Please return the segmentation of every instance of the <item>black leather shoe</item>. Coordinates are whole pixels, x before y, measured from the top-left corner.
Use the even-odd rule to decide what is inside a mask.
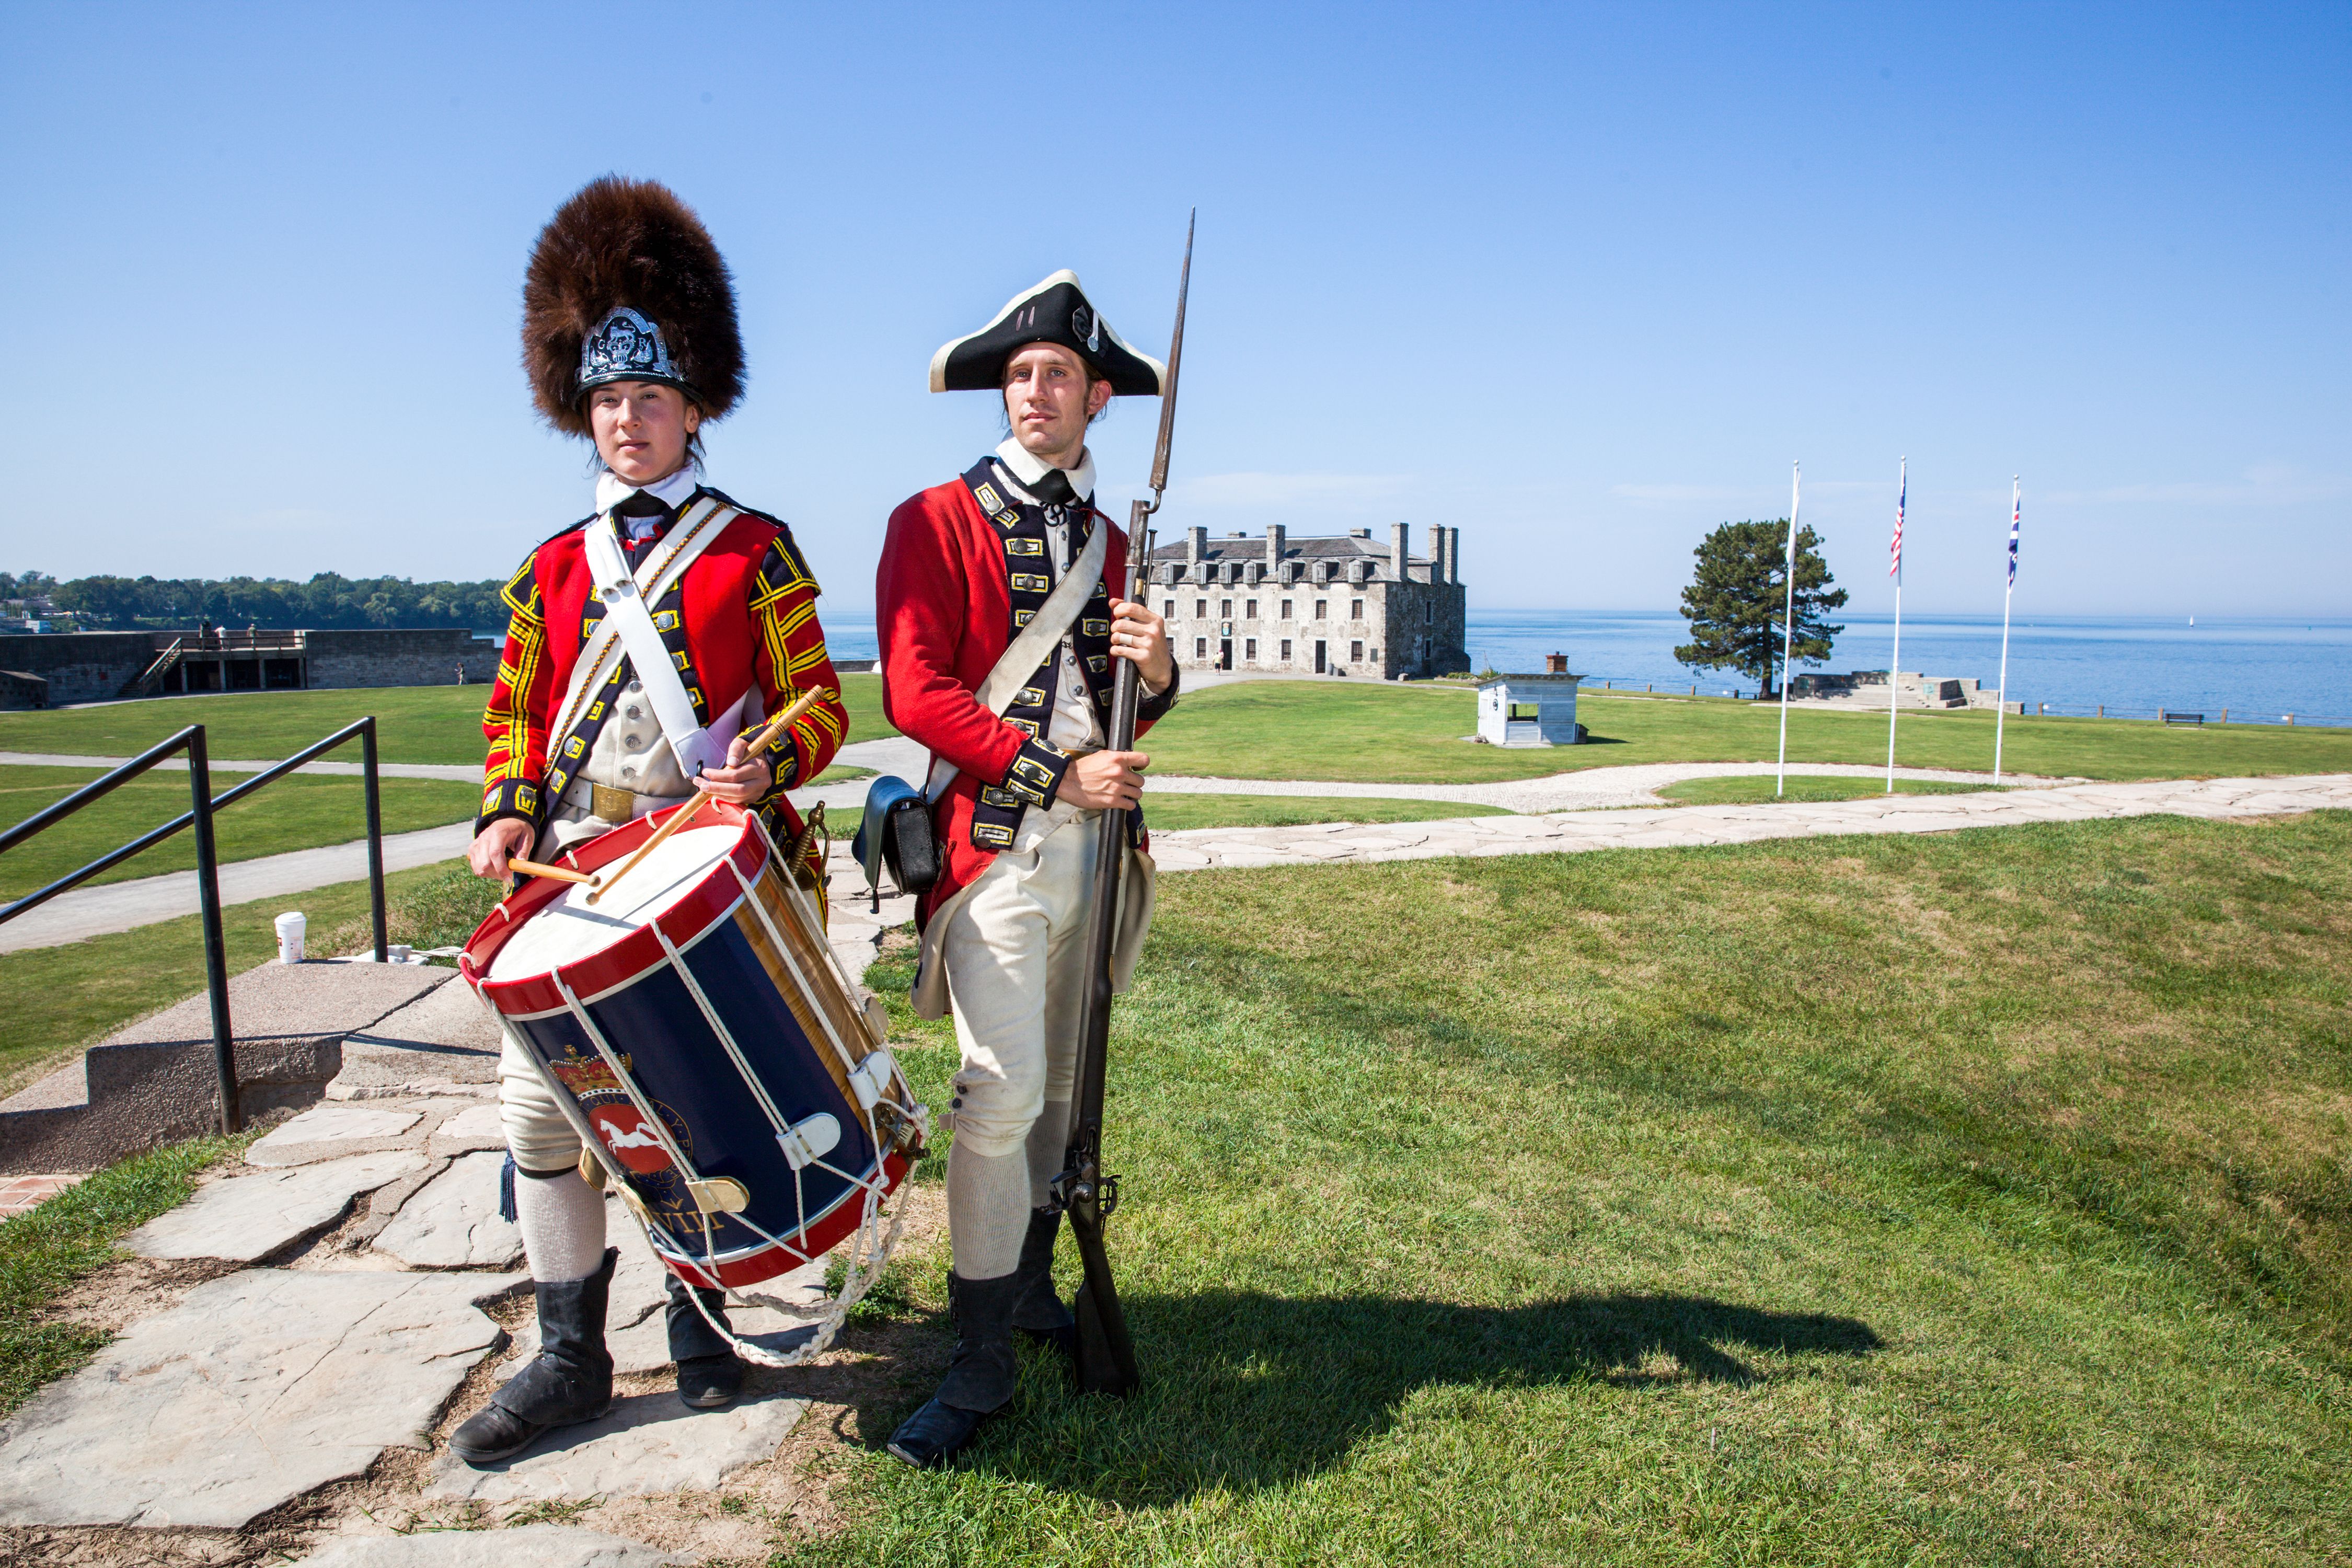
[[[1014,1276],[1019,1283],[1013,1320],[1013,1328],[1032,1342],[1074,1358],[1076,1347],[1076,1320],[1055,1292],[1052,1272],[1053,1254],[1062,1218],[1059,1209],[1033,1209]]]
[[[677,1363],[677,1391],[682,1403],[694,1409],[720,1409],[733,1403],[742,1391],[745,1363],[731,1352],[715,1355],[687,1358]]]
[[[490,1403],[457,1428],[449,1440],[452,1451],[467,1464],[480,1466],[513,1457],[551,1429],[602,1417],[611,1407],[613,1361],[604,1343],[607,1302],[619,1252],[608,1248],[598,1273],[579,1280],[535,1283],[541,1348],[532,1361],[494,1394]]]
[[[904,1422],[886,1446],[893,1456],[921,1468],[943,1464],[966,1443],[982,1418],[1011,1401],[1015,1388],[1016,1355],[1012,1336],[1012,1316],[1021,1286],[1018,1273],[974,1282],[950,1273],[950,1309],[959,1335],[948,1371],[937,1395]]]
[[[668,1349],[677,1373],[677,1386],[681,1401],[693,1409],[724,1408],[740,1394],[745,1366],[734,1353],[730,1341],[714,1324],[728,1324],[725,1291],[688,1286],[673,1274],[667,1279],[668,1297],[665,1309]],[[698,1299],[709,1314],[708,1319],[696,1304]]]
[[[926,1403],[896,1431],[886,1447],[892,1456],[918,1468],[940,1468],[965,1445],[986,1414],[956,1408],[936,1397]]]

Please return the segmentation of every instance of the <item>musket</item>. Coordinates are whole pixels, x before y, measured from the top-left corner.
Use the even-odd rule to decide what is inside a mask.
[[[1128,847],[1128,813],[1107,809],[1100,816],[1085,971],[1087,984],[1073,1094],[1073,1117],[1065,1170],[1052,1184],[1054,1196],[1067,1215],[1085,1274],[1074,1305],[1077,1326],[1075,1370],[1079,1388],[1124,1395],[1139,1382],[1135,1356],[1108,1257],[1103,1225],[1118,1202],[1118,1178],[1102,1173],[1102,1122],[1119,900]],[[1127,537],[1127,578],[1118,597],[1140,603],[1150,549],[1147,521],[1158,510],[1168,481],[1193,237],[1193,219],[1190,217],[1150,482],[1151,499],[1133,500]],[[1134,660],[1116,659],[1108,744],[1114,752],[1133,749],[1140,679]]]

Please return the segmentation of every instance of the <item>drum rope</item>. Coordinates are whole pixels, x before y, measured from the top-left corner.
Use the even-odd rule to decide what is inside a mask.
[[[718,1245],[709,1209],[698,1209],[702,1255],[694,1266],[729,1299],[814,1325],[814,1332],[789,1352],[778,1352],[736,1333],[711,1310],[698,1289],[688,1292],[698,1314],[747,1362],[775,1370],[801,1365],[826,1352],[847,1317],[886,1269],[904,1227],[905,1204],[890,1205],[881,1174],[892,1140],[884,1136],[877,1110],[885,1098],[919,1130],[929,1121],[894,1064],[887,1089],[870,1105],[857,1105],[877,1155],[877,1175],[868,1179],[817,1157],[808,1163],[846,1181],[862,1193],[858,1226],[845,1241],[841,1288],[822,1308],[804,1307],[768,1293],[726,1286],[718,1273]],[[682,1179],[700,1179],[656,1106],[644,1095],[613,1046],[560,973],[549,975],[568,1008]],[[788,1131],[782,1116],[666,931],[654,921],[656,936],[745,1084],[752,1089],[766,1117],[781,1135]],[[724,862],[742,887],[742,891],[845,1068],[857,1068],[829,1011],[793,962],[793,951],[730,855]],[[656,1226],[625,1177],[614,1172],[626,1209],[656,1258],[692,1258],[694,1249],[667,1226]],[[525,1049],[589,1148],[602,1144],[545,1064]],[[738,1213],[733,1219],[771,1246],[811,1262],[817,1260]],[[815,941],[846,996],[857,994],[823,933],[820,917]],[[858,1008],[856,1029],[874,1050],[885,1049],[868,1013]],[[807,1237],[805,1197],[794,1171],[795,1200],[802,1237]],[[777,879],[788,901],[808,900],[808,895],[789,878]],[[812,923],[807,901],[793,910],[803,924]],[[501,1031],[512,1035],[509,1021],[499,1016]],[[890,1221],[886,1233],[880,1222],[887,1208]],[[498,1012],[478,993],[487,1010]]]

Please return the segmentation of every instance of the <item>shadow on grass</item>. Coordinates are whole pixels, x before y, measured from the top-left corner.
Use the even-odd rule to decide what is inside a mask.
[[[1454,1417],[1471,1424],[1507,1420],[1509,1391],[1580,1383],[1635,1387],[1689,1383],[1754,1384],[1777,1373],[1750,1365],[1750,1356],[1860,1358],[1884,1346],[1880,1335],[1857,1319],[1780,1312],[1699,1297],[1578,1296],[1516,1307],[1487,1307],[1365,1296],[1290,1299],[1247,1292],[1216,1292],[1189,1298],[1141,1297],[1129,1304],[1145,1382],[1126,1402],[1072,1393],[1058,1358],[1030,1354],[1015,1404],[988,1424],[961,1465],[993,1479],[1074,1491],[1129,1506],[1164,1506],[1205,1489],[1244,1490],[1286,1485],[1341,1463],[1353,1447],[1389,1431],[1420,1394],[1447,1389],[1506,1395]],[[913,1405],[903,1397],[860,1411],[859,1430],[876,1445]]]

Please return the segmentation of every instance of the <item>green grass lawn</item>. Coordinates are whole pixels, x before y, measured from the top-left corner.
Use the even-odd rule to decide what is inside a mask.
[[[488,687],[435,686],[166,698],[51,711],[0,713],[0,751],[131,756],[193,723],[205,724],[210,755],[227,760],[274,761],[292,754],[365,715],[377,716],[382,762],[479,765],[487,749],[480,721]],[[885,737],[897,732],[882,718],[879,678],[867,673],[842,677],[843,698],[852,718],[851,742]],[[360,761],[354,743],[331,754],[333,760]]]
[[[203,990],[205,971],[199,917],[191,915],[138,929],[56,947],[0,954],[0,1095],[13,1092],[126,1024]],[[371,944],[366,882],[359,880],[224,908],[222,927],[231,972],[242,972],[276,955],[275,916],[291,909],[309,916],[308,951],[317,957],[358,952]],[[389,875],[386,879],[388,940],[424,948],[454,945],[467,937],[496,901],[498,888],[468,876],[457,861]]]
[[[1475,691],[1440,685],[1389,686],[1344,682],[1249,681],[1188,695],[1142,742],[1156,771],[1172,774],[1256,779],[1460,783],[1533,777],[1589,767],[1668,762],[1768,762],[1777,755],[1779,712],[1773,706],[1728,700],[1583,692],[1578,709],[1593,743],[1578,747],[1507,750],[1463,742],[1475,729]],[[2108,779],[2326,772],[2352,769],[2352,730],[2239,727],[2168,730],[2153,723],[2088,719],[2012,719],[2007,727],[2002,764],[2008,771]],[[1911,767],[1990,770],[1994,723],[1990,713],[1923,711],[1903,715],[1898,730],[1898,763]],[[1865,764],[1885,761],[1885,716],[1799,709],[1790,712],[1789,761]]]
[[[2240,824],[2157,818],[1893,837],[1192,875],[1161,880],[1157,930],[1114,1035],[1108,1165],[1126,1179],[1112,1240],[1146,1380],[1128,1402],[1071,1396],[1050,1363],[1028,1352],[1021,1394],[948,1473],[909,1472],[877,1446],[929,1387],[906,1373],[860,1405],[828,1492],[839,1523],[779,1563],[2326,1564],[2352,1559],[2352,813]],[[954,1063],[949,1034],[894,1006],[904,1058],[937,1107]],[[945,1350],[941,1247],[906,1271],[914,1313]],[[872,977],[895,1000],[910,976],[903,962]]]
[[[1785,793],[1777,792],[1774,773],[1694,779],[1663,787],[1656,792],[1664,799],[1684,805],[1765,804],[1776,801],[1840,801],[1882,796],[1887,793],[1884,778],[1791,775],[1785,780]],[[1895,793],[1906,795],[1934,795],[1994,793],[1993,786],[1971,783],[1898,778]]]
[[[0,856],[0,899],[22,896],[189,810],[188,775],[151,771]],[[360,839],[365,836],[363,781],[349,776],[293,774],[279,779],[215,816],[216,847],[223,862]],[[478,809],[479,794],[471,784],[429,780],[387,779],[380,781],[382,831],[390,834],[470,820]],[[0,766],[0,826],[14,825],[90,782],[98,775],[86,769]],[[117,866],[85,886],[190,869],[196,864],[193,829],[186,829]],[[236,774],[215,778],[215,796],[239,781]]]
[[[1503,808],[1435,801],[1370,797],[1245,795],[1216,794],[1161,794],[1146,791],[1145,817],[1151,829],[1164,831],[1205,827],[1278,826],[1345,822],[1360,823],[1406,822],[1510,814]]]

